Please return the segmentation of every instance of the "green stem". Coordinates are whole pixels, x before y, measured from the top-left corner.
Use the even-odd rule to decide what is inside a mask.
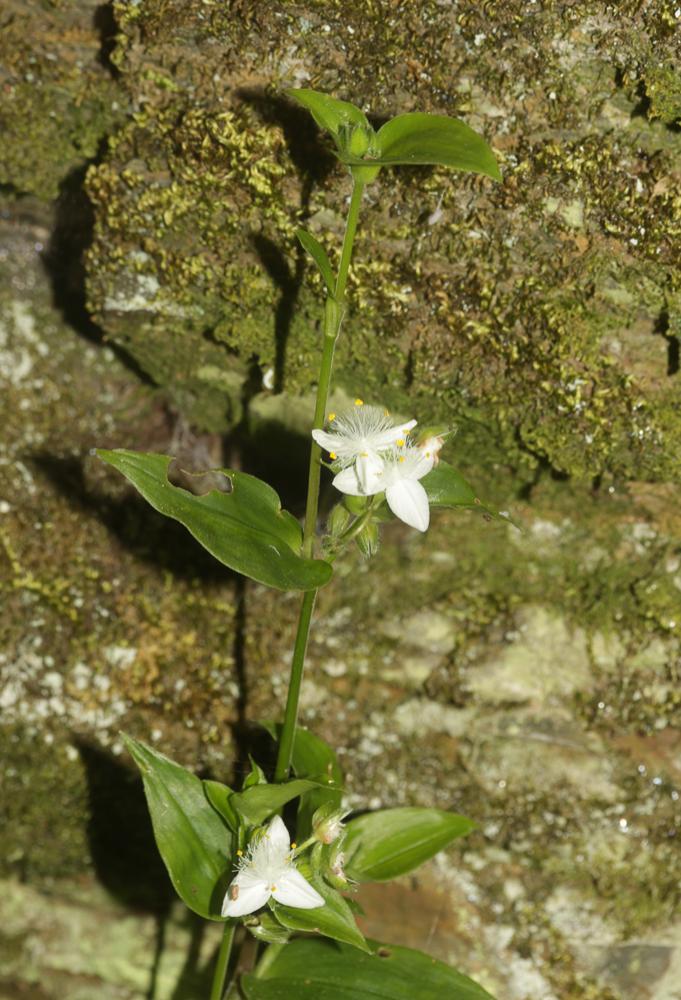
[[[236,924],[230,920],[225,923],[222,940],[219,951],[210,995],[210,1000],[222,1000],[225,988],[225,983]]]
[[[334,351],[343,318],[346,285],[364,186],[364,182],[354,179],[334,297],[326,299],[323,344],[312,429],[322,428],[324,424],[330,387]],[[309,591],[303,596],[293,654],[287,700],[275,771],[275,782],[286,781],[290,769],[307,644],[317,591]],[[314,555],[321,471],[321,448],[313,441],[311,447],[308,480],[308,488],[302,548],[302,554],[310,558]]]

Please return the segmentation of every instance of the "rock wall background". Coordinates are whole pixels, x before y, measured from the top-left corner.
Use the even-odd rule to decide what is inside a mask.
[[[215,941],[174,904],[148,836],[138,782],[121,753],[119,729],[152,741],[200,771],[230,779],[247,719],[274,715],[282,703],[298,599],[238,584],[88,456],[93,445],[137,447],[177,454],[189,466],[237,463],[271,479],[298,512],[320,311],[318,282],[295,247],[293,230],[300,221],[337,249],[349,183],[308,120],[280,98],[282,86],[315,85],[386,115],[416,108],[458,114],[488,137],[501,160],[503,185],[428,168],[387,173],[368,191],[350,286],[351,308],[338,359],[338,389],[457,427],[448,455],[498,507],[512,510],[524,535],[457,513],[443,514],[425,539],[393,525],[376,561],[352,560],[322,597],[302,712],[305,722],[340,748],[356,806],[435,802],[477,818],[479,833],[411,880],[363,893],[368,930],[454,961],[507,1000],[673,1000],[681,976],[679,907],[681,520],[678,512],[679,448],[681,13],[672,4],[399,2],[220,3],[168,0],[112,4],[10,0],[0,13],[0,256],[0,408],[1,858],[0,997],[202,997]],[[387,893],[395,924],[378,931]],[[272,367],[274,391],[261,383]]]

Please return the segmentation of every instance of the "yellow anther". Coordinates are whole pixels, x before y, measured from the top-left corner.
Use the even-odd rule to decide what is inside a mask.
[[[332,412],[328,414],[328,422],[331,422],[335,420],[336,416],[337,415],[333,412]]]
[[[329,454],[331,459],[334,460],[337,458],[337,454],[334,452],[330,452]]]
[[[368,453],[366,452],[362,452],[360,456],[361,457],[368,457]]]
[[[242,857],[243,855],[243,851],[239,849],[236,853],[238,857]]]
[[[365,404],[361,398],[356,398],[354,401],[354,405],[357,406],[361,406]]]
[[[386,409],[384,411],[384,416],[389,417],[390,415],[390,411]]]
[[[292,850],[294,850],[297,848],[297,844],[296,842],[292,842],[291,845],[290,844]]]
[[[401,438],[396,441],[396,443],[399,447],[403,447],[405,444],[405,439]]]
[[[272,885],[270,890],[271,892],[275,892],[277,888],[276,885]]]
[[[405,456],[399,456],[399,462],[404,462],[405,460]]]

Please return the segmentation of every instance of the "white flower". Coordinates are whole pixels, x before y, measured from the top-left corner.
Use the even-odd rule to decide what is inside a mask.
[[[369,493],[368,486],[373,476],[383,470],[382,452],[406,444],[406,434],[416,425],[416,419],[395,425],[386,410],[371,406],[366,406],[358,399],[353,410],[341,415],[329,414],[329,423],[333,426],[331,431],[315,429],[311,432],[315,442],[330,453],[331,458],[343,468],[353,467],[364,494]]]
[[[297,870],[293,861],[289,834],[280,816],[275,816],[264,830],[253,838],[246,855],[239,859],[239,871],[228,888],[221,911],[223,917],[238,917],[258,910],[272,897],[278,902],[293,907],[309,909],[324,905],[324,899]]]
[[[425,452],[421,447],[403,446],[383,455],[383,468],[370,474],[363,484],[354,467],[348,467],[337,474],[333,481],[334,486],[342,492],[351,495],[372,495],[385,491],[386,500],[393,514],[407,524],[423,532],[429,527],[429,507],[427,493],[419,481],[433,469],[436,456],[436,451]]]

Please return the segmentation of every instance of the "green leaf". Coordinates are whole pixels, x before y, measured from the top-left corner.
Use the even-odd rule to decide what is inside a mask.
[[[299,555],[302,538],[300,526],[293,516],[281,509],[279,497],[266,483],[248,474],[229,470],[221,470],[231,485],[231,492],[213,490],[200,497],[170,483],[167,474],[172,459],[167,456],[120,450],[109,451],[99,449],[98,456],[123,474],[155,509],[183,524],[204,548],[226,566],[255,580],[281,590],[313,590],[325,585],[332,576],[332,567],[324,561],[304,558]]]
[[[312,814],[322,805],[328,803],[335,808],[340,806],[343,787],[343,775],[334,750],[323,740],[305,728],[297,726],[295,736],[292,757],[292,768],[297,777],[311,779],[316,785],[303,794],[298,812],[296,834],[301,842],[310,835]],[[276,742],[280,739],[282,725],[273,723],[262,723]]]
[[[348,904],[341,894],[323,881],[319,876],[313,875],[309,866],[301,859],[297,864],[298,869],[324,898],[326,905],[308,910],[280,905],[271,899],[269,904],[277,919],[283,926],[295,931],[316,932],[324,936],[353,946],[364,951],[369,951],[368,945],[356,924],[353,914]]]
[[[449,508],[461,507],[479,512],[487,518],[506,522],[521,530],[508,515],[496,511],[479,500],[470,484],[453,467],[441,460],[421,481],[428,496],[430,507]]]
[[[227,786],[219,782],[211,780],[204,780],[202,782],[205,794],[210,804],[225,821],[233,832],[237,832],[239,825],[239,818],[229,801],[230,797],[235,793]]]
[[[244,779],[242,786],[242,792],[254,786],[263,785],[267,785],[267,780],[264,771],[249,753],[249,760],[251,764],[251,769]]]
[[[346,856],[345,873],[351,878],[360,881],[385,881],[411,871],[445,847],[453,840],[470,832],[476,826],[471,820],[453,813],[433,808],[404,807],[368,813],[347,822],[344,849]]]
[[[380,150],[379,156],[365,159],[343,156],[344,162],[355,165],[442,165],[469,172],[481,173],[495,180],[501,180],[501,175],[494,155],[490,147],[482,137],[462,121],[446,116],[427,114],[415,112],[397,116],[381,127],[377,134],[377,145]]]
[[[272,961],[268,953],[256,973],[242,977],[242,987],[247,1000],[370,1000],[487,1000],[493,1000],[490,994],[468,977],[439,961],[412,949],[370,942],[376,954],[363,954],[348,946],[318,939],[296,939],[279,950]]]
[[[335,281],[332,268],[326,252],[322,245],[318,242],[314,236],[302,228],[296,229],[296,236],[303,247],[312,258],[316,264],[330,296],[335,297]]]
[[[307,88],[291,89],[284,90],[286,95],[300,104],[310,112],[318,126],[330,132],[336,138],[344,126],[358,126],[370,128],[366,115],[361,110],[351,103],[336,99],[326,94]]]
[[[225,892],[232,875],[232,836],[226,825],[207,800],[202,781],[193,774],[146,745],[124,735],[126,745],[141,772],[157,845],[177,893],[189,908],[206,919],[221,920],[220,911]]]
[[[230,800],[230,805],[252,825],[258,825],[292,799],[315,787],[318,783],[308,780],[295,779],[281,784],[265,784],[255,785],[233,795]]]
[[[436,507],[462,507],[471,508],[480,504],[473,489],[460,473],[444,461],[440,461],[421,481],[428,496],[429,504]]]

